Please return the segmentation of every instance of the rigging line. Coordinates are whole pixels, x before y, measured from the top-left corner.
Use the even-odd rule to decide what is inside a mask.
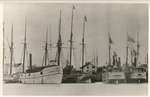
[[[26,53],[27,57],[26,55],[26,61],[29,66],[29,56],[28,58],[29,53],[28,49],[29,45],[26,45]]]
[[[3,20],[3,61],[2,59],[3,64],[2,62],[3,66],[2,65],[3,69],[3,75],[4,73],[5,64],[4,66],[5,63],[5,43],[4,39],[5,35],[5,27],[4,26],[5,24]]]
[[[60,59],[61,61],[59,62],[63,63],[62,65],[61,63],[62,67],[64,63],[65,60],[63,50],[62,48],[61,52],[60,57],[61,55]]]
[[[65,66],[69,64],[67,63],[69,60],[69,53],[70,52],[66,51],[66,55],[65,60],[66,61]]]
[[[63,48],[61,51],[61,56],[60,54],[61,58],[64,58]]]
[[[84,59],[86,63],[86,59],[88,56],[87,51],[88,53],[87,48],[85,44],[84,51],[85,49],[85,54],[84,54],[85,56]]]
[[[14,54],[13,56],[13,62],[15,65],[16,62],[15,61]]]
[[[45,58],[43,54],[42,62],[42,66],[44,66],[44,58]]]
[[[12,57],[14,65],[16,63],[15,60],[14,54],[14,50],[15,46],[13,49],[13,56]]]
[[[21,58],[20,62],[22,63],[23,55],[23,49],[22,51]]]
[[[51,61],[49,57],[48,58],[48,65],[50,65],[50,61]]]
[[[74,67],[76,63],[77,62],[76,59],[76,55],[75,50],[73,50],[73,54],[74,62]]]
[[[45,54],[46,53],[43,53],[42,64],[42,66],[44,66]]]
[[[10,51],[11,47],[12,46],[10,46],[8,38],[7,37],[7,42],[10,52],[11,50]]]
[[[57,60],[58,52],[56,51],[55,59],[57,62],[58,58]]]
[[[51,24],[49,30],[50,34],[49,32],[50,38],[49,36],[50,42],[50,48],[49,54],[52,55],[50,53],[52,53],[52,31]],[[51,55],[50,58],[51,60]]]

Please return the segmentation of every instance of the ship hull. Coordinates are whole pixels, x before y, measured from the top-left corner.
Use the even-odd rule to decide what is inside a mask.
[[[3,78],[4,83],[19,83],[20,82],[19,79],[19,74],[15,74],[11,75],[4,75]]]
[[[49,67],[45,68],[38,72],[30,73],[23,73],[20,78],[20,80],[22,83],[29,84],[58,84],[62,82],[62,77],[63,73],[61,67],[59,66],[52,66],[54,67]]]
[[[132,73],[131,73],[129,78],[128,81],[128,82],[133,83],[139,83],[146,82],[147,77],[146,76],[146,72],[134,72]]]
[[[125,82],[126,80],[124,72],[106,72],[102,74],[102,78],[103,82],[110,83],[116,83]]]

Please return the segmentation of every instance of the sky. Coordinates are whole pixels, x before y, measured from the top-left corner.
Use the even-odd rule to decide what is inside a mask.
[[[106,65],[106,62],[108,62],[108,31],[110,34],[113,42],[111,52],[112,54],[114,50],[121,59],[121,63],[124,64],[126,55],[127,33],[131,37],[137,42],[137,32],[139,32],[139,40],[140,48],[139,63],[145,63],[145,59],[147,55],[148,49],[148,4],[114,4],[116,3],[110,4],[105,4],[101,3],[97,4],[93,3],[89,4],[83,4],[85,3],[80,4],[74,3],[76,4],[42,3],[4,3],[4,20],[5,26],[4,24],[5,32],[5,49],[6,62],[9,62],[10,58],[9,59],[10,54],[9,49],[10,41],[11,29],[13,23],[14,41],[14,57],[15,63],[21,62],[23,54],[23,44],[25,28],[25,18],[26,16],[27,30],[27,47],[28,53],[33,53],[33,64],[40,66],[42,65],[42,60],[44,53],[44,46],[47,28],[48,32],[49,43],[52,42],[52,47],[49,51],[49,58],[54,60],[56,53],[56,43],[58,39],[58,34],[59,12],[61,8],[62,14],[62,18],[61,31],[63,46],[61,55],[62,65],[65,66],[66,59],[69,59],[69,43],[71,28],[71,13],[73,5],[75,6],[73,24],[73,55],[72,59],[74,67],[79,68],[81,65],[81,44],[83,29],[83,17],[86,16],[87,20],[85,27],[85,40],[86,44],[85,51],[85,61],[92,61],[94,56],[98,56],[99,60],[99,66]],[[130,46],[136,47],[136,42]],[[28,64],[26,62],[26,67]]]

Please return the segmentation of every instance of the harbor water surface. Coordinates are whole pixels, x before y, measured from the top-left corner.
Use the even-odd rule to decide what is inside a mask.
[[[101,83],[94,83],[90,84],[86,83],[76,84],[3,84],[3,95],[20,95],[25,96],[29,95],[30,96],[48,96],[53,95],[58,96],[56,95],[63,96],[67,95],[74,96],[109,96],[141,96],[139,95],[144,96],[148,95],[148,85],[147,83],[139,84],[107,84],[103,83],[99,82]]]

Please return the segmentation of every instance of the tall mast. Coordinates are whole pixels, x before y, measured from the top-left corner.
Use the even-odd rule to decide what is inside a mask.
[[[131,64],[133,64],[133,50],[132,48],[130,52],[131,56]]]
[[[137,61],[136,59],[137,63],[136,61],[136,66],[138,65],[139,59],[138,61],[139,57],[139,46],[140,48],[139,41],[139,32],[137,32]]]
[[[96,64],[95,54],[93,60],[94,58],[94,64]]]
[[[146,62],[148,66],[148,53],[147,52],[147,56],[146,60],[147,60]]]
[[[48,27],[46,32],[46,36],[45,49],[45,67],[47,64],[48,52],[48,47],[47,49],[48,42],[47,44],[48,38]]]
[[[24,67],[25,63],[25,58],[26,54],[25,56],[26,52],[26,45],[27,47],[26,40],[26,17],[25,19],[25,33],[24,40],[24,44],[23,57],[23,71],[22,71],[24,74],[24,68],[25,66]]]
[[[86,16],[84,16],[83,21],[83,31],[82,44],[82,68],[84,65],[84,56],[85,44],[84,33],[85,35],[85,23],[87,20]],[[83,67],[82,70],[83,72]]]
[[[51,25],[50,27],[50,32],[49,30],[50,34],[50,39],[49,37],[50,41],[49,40],[50,43],[49,45],[50,47],[49,53],[53,52],[52,51],[52,42],[51,37],[52,39],[51,29]],[[51,54],[49,54],[49,57],[51,61]]]
[[[61,38],[61,11],[60,9],[60,13],[59,26],[59,33],[57,45],[58,58],[57,61],[59,66],[60,64],[60,56],[62,43]]]
[[[109,65],[111,65],[111,59],[110,54],[111,46],[109,42]]]
[[[5,32],[4,25],[4,21],[3,24],[3,75],[4,73],[4,68],[5,64],[4,66],[5,62],[4,63],[5,60],[5,41],[4,43],[5,36]]]
[[[11,41],[10,54],[11,54],[10,57],[10,76],[12,73],[12,66],[13,62],[12,64],[13,58],[13,25],[12,23],[11,36]]]
[[[109,39],[109,49],[108,47],[109,51],[109,61],[108,65],[111,65],[111,54],[110,56],[111,52],[111,48],[112,40],[109,32],[108,31]]]
[[[73,5],[72,9],[72,13],[71,22],[71,28],[70,41],[70,66],[72,63],[72,51],[73,39],[73,23],[74,11],[75,7]]]
[[[126,64],[128,67],[128,31],[127,33],[127,39],[126,52]]]
[[[96,56],[96,64],[98,68],[98,63],[99,65],[98,61],[99,62],[98,60],[98,56]]]

